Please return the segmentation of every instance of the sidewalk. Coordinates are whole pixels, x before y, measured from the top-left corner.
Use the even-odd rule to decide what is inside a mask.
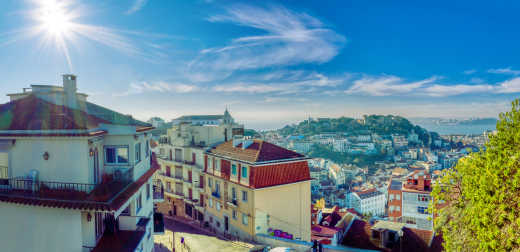
[[[211,236],[215,236],[221,238],[220,236],[215,233],[201,227],[199,223],[197,221],[177,216],[165,216],[166,219],[169,219],[175,221],[180,222],[184,224],[188,225],[200,232],[206,235]]]

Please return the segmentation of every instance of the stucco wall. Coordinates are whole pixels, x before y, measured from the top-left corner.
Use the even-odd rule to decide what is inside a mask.
[[[9,168],[12,176],[26,176],[30,170],[35,169],[39,171],[39,179],[43,181],[72,182],[70,183],[90,183],[89,179],[92,172],[89,166],[89,153],[88,142],[86,138],[43,138],[22,139],[18,139],[13,147],[10,148],[9,155]],[[44,160],[43,156],[45,152],[49,152],[49,160]]]
[[[293,234],[294,239],[299,238],[303,241],[311,241],[311,203],[310,180],[304,182],[296,183],[255,190],[254,204],[255,210],[255,229],[257,233],[265,233],[267,228],[278,229]]]
[[[82,238],[81,215],[79,211],[75,211],[52,208],[47,208],[0,203],[1,214],[0,215],[0,223],[1,251],[9,252],[20,251],[68,251],[72,252],[77,251],[82,251]]]

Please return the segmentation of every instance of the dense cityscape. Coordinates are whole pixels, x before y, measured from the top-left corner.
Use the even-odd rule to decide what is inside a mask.
[[[2,78],[0,97],[0,252],[350,252],[427,252],[520,251],[520,79],[518,17],[520,2],[438,1],[275,1],[200,0],[190,1],[125,0],[100,1],[70,0],[2,1],[0,16],[0,71]]]

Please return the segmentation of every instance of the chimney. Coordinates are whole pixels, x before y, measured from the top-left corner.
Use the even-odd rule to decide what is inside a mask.
[[[66,74],[64,75],[63,76],[63,86],[65,98],[65,105],[70,108],[77,109],[78,107],[77,98],[76,94],[77,90],[76,76],[72,74]]]

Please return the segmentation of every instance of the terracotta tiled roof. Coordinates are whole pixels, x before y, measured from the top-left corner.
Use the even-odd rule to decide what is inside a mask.
[[[283,163],[274,165],[258,166],[252,167],[251,172],[250,185],[254,188],[261,188],[279,185],[311,180],[309,169],[306,161],[302,161],[300,162]]]
[[[342,244],[351,247],[364,249],[381,250],[370,241],[371,230],[371,226],[366,221],[355,219],[344,237]]]
[[[105,133],[99,130],[94,132],[88,132],[88,130],[94,130],[99,128],[100,124],[108,124],[136,126],[136,132],[142,132],[154,129],[150,125],[134,119],[130,116],[124,115],[100,106],[87,102],[79,106],[84,109],[73,109],[66,106],[55,104],[39,98],[33,95],[27,95],[29,96],[0,105],[0,130],[9,132],[0,133],[0,136],[93,136]],[[20,133],[19,131],[41,131],[49,131],[48,132],[34,135],[24,132]],[[51,132],[54,131],[62,131],[64,130],[80,131],[78,132]]]
[[[106,232],[99,241],[97,245],[93,250],[93,252],[111,252],[116,251],[127,252],[125,251],[131,252],[135,251],[140,242],[143,238],[146,232],[142,231],[118,231],[113,234]]]
[[[295,152],[265,141],[261,140],[251,140],[254,142],[246,148],[242,148],[242,144],[240,144],[235,147],[233,145],[233,141],[229,141],[221,144],[210,150],[209,152],[216,155],[223,156],[229,158],[253,163],[257,162],[261,162],[292,159],[299,158],[304,158],[304,155]]]
[[[31,95],[30,96],[1,105],[0,106],[0,130],[83,130],[92,129],[98,127],[99,123],[108,123],[108,121],[99,118],[88,114],[83,111],[69,108],[65,106],[57,105],[43,100]]]

